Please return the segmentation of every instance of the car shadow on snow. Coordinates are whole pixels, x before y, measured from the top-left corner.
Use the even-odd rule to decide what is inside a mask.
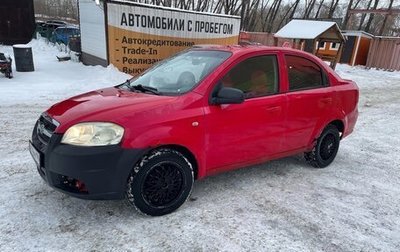
[[[196,182],[193,190],[196,191],[196,195],[200,196],[202,191],[215,188],[229,189],[230,185],[234,186],[240,183],[257,183],[258,180],[264,182],[267,180],[281,180],[293,176],[297,176],[302,173],[299,170],[305,169],[310,170],[315,170],[307,164],[302,156],[293,156],[267,162],[261,164],[249,166],[211,176]],[[203,194],[208,194],[208,192]]]

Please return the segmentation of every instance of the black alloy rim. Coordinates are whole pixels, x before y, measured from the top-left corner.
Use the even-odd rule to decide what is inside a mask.
[[[152,167],[146,176],[143,184],[142,193],[144,199],[151,205],[158,207],[165,206],[177,200],[181,194],[184,182],[183,178],[183,174],[178,164],[170,162],[162,162]]]
[[[337,142],[334,135],[330,134],[327,134],[322,141],[320,151],[321,158],[324,160],[327,160],[331,158],[334,153],[336,148]]]

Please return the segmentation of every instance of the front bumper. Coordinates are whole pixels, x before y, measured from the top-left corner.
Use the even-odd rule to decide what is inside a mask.
[[[40,160],[38,163],[38,171],[42,178],[52,187],[67,194],[80,198],[89,199],[122,199],[125,193],[127,180],[131,171],[134,166],[141,158],[145,154],[146,150],[142,149],[124,149],[118,145],[95,147],[84,147],[61,144],[62,134],[53,133],[48,142],[44,144],[37,134],[37,123],[32,135],[32,146],[39,152]]]

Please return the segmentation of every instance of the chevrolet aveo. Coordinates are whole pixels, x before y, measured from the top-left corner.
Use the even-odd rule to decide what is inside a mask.
[[[327,166],[334,160],[341,140],[352,132],[357,119],[358,88],[353,81],[342,79],[321,60],[307,53],[287,48],[227,46],[200,46],[189,49],[159,63],[140,75],[119,85],[83,94],[55,104],[40,116],[34,128],[29,148],[41,176],[51,187],[73,196],[86,199],[126,199],[141,212],[153,216],[168,214],[182,205],[190,195],[194,181],[216,173],[301,153],[312,166],[322,168]]]

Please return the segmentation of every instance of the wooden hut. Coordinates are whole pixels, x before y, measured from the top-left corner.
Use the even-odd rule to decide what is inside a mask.
[[[302,50],[309,52],[321,58],[322,59],[331,63],[331,67],[334,68],[339,61],[342,52],[345,39],[336,23],[327,21],[303,20],[292,20],[282,28],[275,34],[275,38],[279,38],[292,39],[293,47]]]
[[[344,35],[346,39],[340,61],[340,63],[344,63],[353,66],[357,65],[361,65],[365,66],[367,62],[368,55],[370,48],[372,42],[374,37],[373,35],[363,31],[343,31],[343,35]]]

